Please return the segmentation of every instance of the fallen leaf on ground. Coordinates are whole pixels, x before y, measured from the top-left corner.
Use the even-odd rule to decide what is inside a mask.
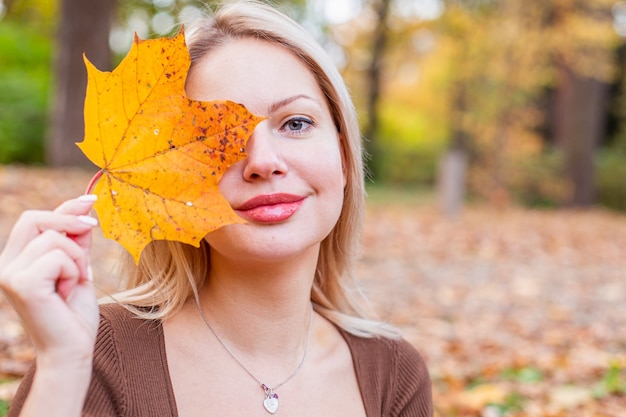
[[[457,401],[459,406],[476,411],[482,410],[486,406],[489,404],[500,403],[504,401],[508,393],[507,389],[496,384],[483,384],[462,392],[458,394]]]

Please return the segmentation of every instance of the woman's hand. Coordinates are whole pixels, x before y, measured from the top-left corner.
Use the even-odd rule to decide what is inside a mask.
[[[19,315],[36,348],[38,368],[61,369],[65,366],[91,368],[91,359],[99,321],[98,308],[89,263],[92,228],[97,224],[96,220],[88,215],[96,196],[86,195],[66,202],[53,211],[25,211],[14,226],[4,249],[0,255],[0,288]]]

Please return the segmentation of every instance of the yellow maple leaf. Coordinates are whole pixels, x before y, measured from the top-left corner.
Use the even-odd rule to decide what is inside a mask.
[[[184,87],[190,62],[182,30],[176,37],[142,41],[137,36],[128,54],[113,72],[101,72],[85,58],[88,74],[88,83],[84,109],[85,135],[83,142],[77,144],[86,156],[102,170],[96,175],[97,182],[92,192],[100,197],[94,206],[104,235],[118,242],[129,251],[137,262],[144,247],[152,240],[174,240],[198,246],[206,234],[224,225],[243,222],[219,192],[217,184],[227,167],[246,157],[244,150],[246,142],[256,126],[263,119],[248,112],[244,106],[230,101],[201,102],[186,98]]]

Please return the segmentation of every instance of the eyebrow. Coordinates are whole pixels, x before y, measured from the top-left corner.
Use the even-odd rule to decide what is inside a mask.
[[[299,99],[305,99],[310,100],[314,102],[319,106],[320,104],[317,100],[307,95],[303,94],[299,94],[273,103],[269,106],[268,110],[268,114],[271,114],[281,108]]]

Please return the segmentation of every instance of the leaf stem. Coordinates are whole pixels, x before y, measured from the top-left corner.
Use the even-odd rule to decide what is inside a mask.
[[[85,194],[90,194],[95,184],[103,174],[103,170],[99,170],[93,177],[90,181],[85,192]]]

